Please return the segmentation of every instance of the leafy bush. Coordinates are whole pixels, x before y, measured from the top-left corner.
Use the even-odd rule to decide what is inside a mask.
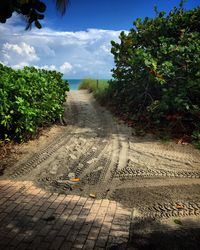
[[[0,132],[1,130],[0,138],[3,139],[7,138],[24,139],[36,132],[38,127],[43,126],[55,121],[61,116],[63,115],[63,102],[65,101],[66,93],[68,89],[68,82],[62,79],[62,74],[55,71],[48,71],[40,69],[36,69],[33,67],[26,67],[22,70],[14,70],[0,64]]]
[[[115,67],[113,70],[113,80],[109,82],[109,88],[114,104],[118,106],[122,113],[126,113],[133,119],[144,123],[151,126],[153,124],[157,126],[167,127],[173,130],[183,133],[187,133],[191,135],[192,131],[199,131],[200,125],[200,32],[199,34],[200,7],[187,11],[181,6],[180,8],[175,8],[167,15],[163,12],[158,13],[154,19],[146,17],[143,21],[139,18],[134,22],[135,28],[131,29],[129,33],[122,32],[120,36],[120,43],[112,42],[112,51],[115,61]]]

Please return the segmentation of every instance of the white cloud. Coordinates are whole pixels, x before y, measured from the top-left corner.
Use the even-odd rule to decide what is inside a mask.
[[[7,42],[2,45],[2,49],[1,51],[3,62],[8,65],[12,66],[15,68],[19,68],[26,65],[29,65],[30,62],[38,61],[39,59],[33,46],[31,46],[28,44],[24,42],[17,44]]]
[[[57,70],[56,66],[54,65],[45,65],[43,66],[40,67],[36,66],[34,67],[39,68],[47,70]]]
[[[13,65],[12,64],[12,68],[16,69],[20,69],[26,66],[29,66],[29,63],[25,62],[20,62],[19,64]]]
[[[67,62],[64,63],[64,64],[60,66],[60,71],[64,74],[69,73],[72,69],[73,68],[71,64]]]
[[[106,45],[104,44],[99,47],[104,51],[102,52],[105,52],[106,54],[110,54],[111,52],[110,53],[111,47],[110,45]]]
[[[56,31],[49,28],[44,28],[40,30],[34,29],[30,31],[24,31],[24,26],[8,23],[4,24],[0,24],[0,33],[2,34],[0,37],[0,60],[5,64],[17,68],[22,67],[25,65],[34,66],[47,69],[58,70],[65,74],[65,78],[80,78],[90,76],[90,77],[107,78],[111,78],[111,70],[114,66],[113,57],[110,51],[111,46],[109,41],[113,40],[118,41],[118,37],[121,31],[94,29],[89,29],[85,31],[70,32],[62,31]]]
[[[23,42],[21,44],[17,45],[18,44],[13,44],[7,43],[3,44],[3,47],[2,52],[5,53],[14,53],[21,56],[28,56],[28,59],[31,61],[37,60],[38,58],[35,51],[34,47],[31,46]]]
[[[54,64],[50,65],[42,65],[44,66],[33,65],[35,68],[49,70],[55,70],[59,71],[64,74],[71,72],[73,67],[70,63],[66,62],[65,63],[59,66],[53,65]]]

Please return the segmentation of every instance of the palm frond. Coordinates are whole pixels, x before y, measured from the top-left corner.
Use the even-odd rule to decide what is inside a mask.
[[[62,14],[60,15],[64,15],[66,11],[66,9],[69,3],[69,0],[53,0],[56,2],[56,6],[57,10]]]

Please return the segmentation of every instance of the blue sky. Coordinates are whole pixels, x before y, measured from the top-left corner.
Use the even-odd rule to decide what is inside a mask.
[[[168,13],[173,7],[179,5],[179,0],[139,0],[141,1],[130,0],[71,0],[65,16],[61,17],[55,10],[53,0],[45,1],[48,6],[45,19],[42,23],[44,27],[40,30],[34,28],[30,31],[24,31],[25,25],[19,16],[15,15],[5,24],[0,24],[0,62],[17,69],[26,66],[30,66],[61,71],[66,79],[76,79],[88,77],[107,79],[111,78],[111,70],[114,66],[113,57],[110,51],[110,40],[118,41],[118,37],[122,29],[126,31],[130,29],[134,20],[138,17],[143,18],[147,16],[151,17],[155,16],[154,9],[155,4],[160,11],[165,11]],[[190,9],[200,4],[200,0],[188,0],[185,4],[185,9]]]
[[[134,20],[139,17],[144,18],[147,16],[152,17],[155,15],[154,6],[157,6],[159,11],[164,11],[168,12],[175,6],[179,6],[180,0],[70,0],[70,4],[68,10],[63,18],[60,18],[58,14],[54,10],[54,5],[53,1],[45,1],[49,5],[47,9],[47,17],[51,21],[50,25],[55,29],[73,31],[85,30],[89,28],[102,29],[120,30],[126,29],[130,29]],[[186,9],[190,9],[197,6],[199,4],[200,6],[200,0],[188,0],[184,5]]]

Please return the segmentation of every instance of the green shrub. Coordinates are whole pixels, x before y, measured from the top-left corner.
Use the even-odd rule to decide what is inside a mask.
[[[157,13],[157,16],[153,19],[146,17],[143,21],[139,18],[134,22],[135,28],[131,29],[129,33],[122,32],[120,36],[120,43],[112,42],[112,52],[114,56],[115,64],[113,71],[113,80],[109,82],[109,88],[114,104],[120,108],[121,112],[128,113],[131,118],[146,124],[153,124],[159,126],[167,126],[173,130],[180,130],[184,133],[192,134],[192,131],[199,130],[200,126],[200,35],[199,31],[200,7],[187,11],[181,8],[175,8],[167,15],[163,12]]]
[[[194,146],[198,149],[200,149],[200,130],[198,131],[193,131],[192,136],[192,140],[193,138],[192,142]]]
[[[25,139],[37,131],[38,127],[46,125],[57,120],[61,116],[63,115],[63,102],[65,101],[66,93],[68,89],[68,82],[62,79],[62,74],[55,71],[49,71],[40,69],[36,69],[32,67],[26,67],[22,70],[14,70],[0,64],[0,132],[1,130],[0,139],[5,139],[5,138],[21,140]]]

